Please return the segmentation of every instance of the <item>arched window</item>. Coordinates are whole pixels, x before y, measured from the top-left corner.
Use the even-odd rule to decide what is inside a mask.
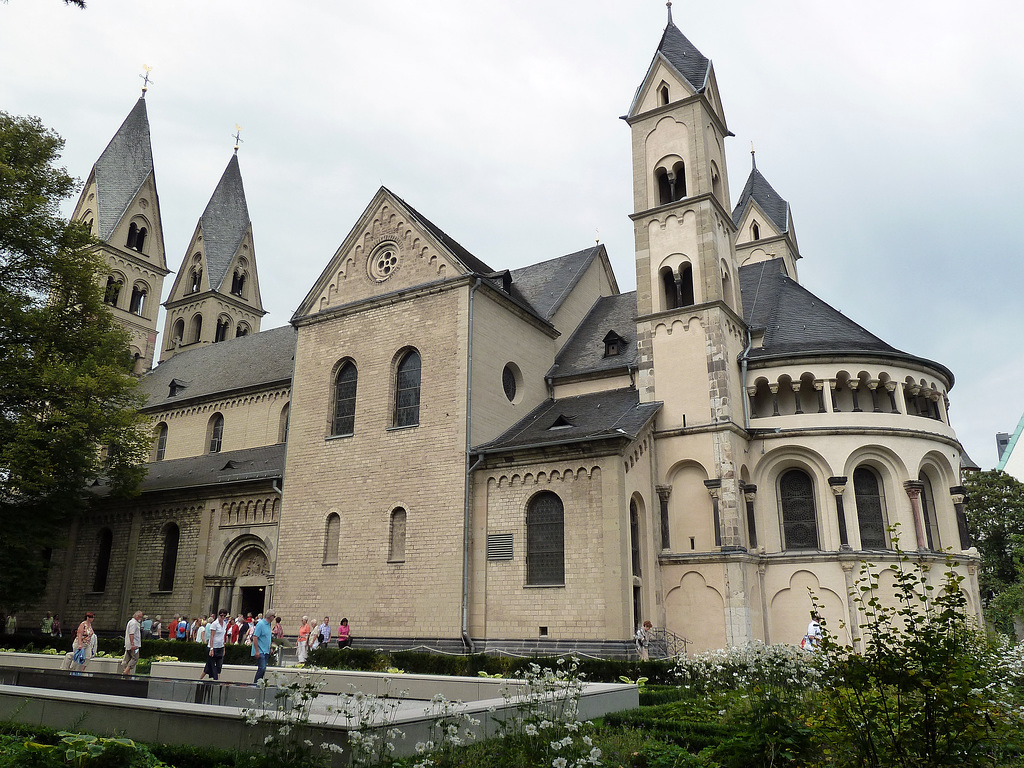
[[[664,310],[676,309],[679,305],[678,290],[672,269],[668,267],[663,267],[660,271],[660,276],[663,290],[664,300]]]
[[[224,426],[224,418],[219,412],[211,418],[209,425],[209,453],[219,453],[222,447]]]
[[[157,428],[157,434],[155,456],[155,461],[162,461],[165,457],[168,432],[168,427],[166,423],[160,423]]]
[[[672,200],[677,201],[686,197],[686,183],[685,166],[683,162],[679,161],[673,165],[672,182]]]
[[[526,557],[527,585],[563,585],[565,580],[564,559],[564,513],[562,501],[555,493],[544,491],[531,498],[527,512],[527,552]]]
[[[658,168],[655,173],[658,192],[658,205],[665,205],[672,202],[672,185],[666,169],[662,168]]]
[[[247,325],[241,322],[236,329],[236,338],[244,337],[248,335],[249,329]]]
[[[752,240],[757,241],[760,239],[760,229],[758,224],[756,221],[752,223],[751,232]]]
[[[183,342],[184,334],[184,319],[180,318],[174,322],[172,329],[170,343],[168,348],[173,348],[175,345]]]
[[[104,295],[104,303],[113,306],[117,306],[119,296],[122,286],[122,282],[111,275],[107,280]]]
[[[189,343],[197,343],[201,340],[202,330],[202,318],[201,314],[197,314],[192,318],[190,332]]]
[[[389,551],[388,562],[404,562],[406,558],[405,556],[407,523],[407,514],[405,509],[401,508],[397,508],[391,513],[390,524]]]
[[[712,192],[716,198],[723,201],[723,196],[722,181],[716,164],[712,160],[711,165],[711,170]]]
[[[137,285],[133,287],[130,303],[129,311],[134,314],[140,316],[144,315],[145,304],[147,292],[144,286]]]
[[[421,368],[421,361],[420,354],[415,350],[410,350],[402,358],[397,367],[396,374],[394,420],[394,427],[404,427],[418,425],[419,421]]]
[[[202,274],[203,272],[201,267],[195,267],[191,274],[191,280],[190,291],[191,293],[198,292],[201,287]]]
[[[282,409],[280,417],[279,430],[279,443],[283,443],[287,442],[290,414],[290,403],[286,403]]]
[[[721,270],[722,282],[722,291],[723,299],[728,306],[735,309],[734,300],[731,281],[728,268],[723,262]]]
[[[101,528],[97,535],[97,543],[95,560],[96,566],[92,592],[104,592],[106,588],[111,556],[112,544],[113,538],[112,531],[108,528]]]
[[[241,297],[243,294],[246,276],[245,273],[236,270],[233,274],[231,292],[234,295]]]
[[[784,473],[779,479],[779,496],[783,527],[784,549],[818,549],[818,537],[815,502],[812,479],[807,473],[799,469],[791,469]]]
[[[885,504],[879,479],[875,472],[867,467],[861,465],[853,472],[854,489],[857,508],[858,522],[862,549],[887,549]]]
[[[336,513],[331,513],[327,518],[325,528],[324,558],[322,562],[326,565],[338,564],[339,560],[340,532],[340,516]]]
[[[227,339],[227,335],[231,322],[229,319],[220,318],[217,322],[215,333],[214,343],[225,341]]]
[[[334,415],[331,435],[350,435],[354,433],[354,422],[357,384],[357,370],[353,362],[347,361],[342,365],[337,374],[334,387]]]
[[[929,550],[938,551],[941,546],[938,526],[937,513],[931,481],[926,473],[922,472],[919,476],[919,480],[924,484],[920,497],[921,511],[925,527],[927,546]]]
[[[695,301],[693,271],[690,264],[687,262],[680,265],[679,269],[680,279],[679,285],[680,297],[680,302],[679,306],[684,307],[693,305]]]
[[[138,227],[133,221],[129,227],[126,243],[126,248],[135,249],[138,235]]]
[[[629,505],[630,525],[630,535],[631,553],[632,575],[636,577],[641,577],[641,560],[640,541],[639,514],[634,500],[631,500]]]
[[[163,531],[163,553],[158,591],[169,591],[173,590],[180,535],[179,527],[173,522],[167,524]]]
[[[668,105],[670,102],[670,94],[669,87],[666,83],[662,83],[658,90],[659,101],[660,105]]]
[[[142,226],[138,231],[134,248],[137,252],[142,253],[144,244],[148,233],[146,228]]]

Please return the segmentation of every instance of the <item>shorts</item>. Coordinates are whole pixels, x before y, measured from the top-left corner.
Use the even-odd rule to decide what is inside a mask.
[[[133,673],[139,659],[139,649],[133,650],[126,650],[122,665],[126,673]]]

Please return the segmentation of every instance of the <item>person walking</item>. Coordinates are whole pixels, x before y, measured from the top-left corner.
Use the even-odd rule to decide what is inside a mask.
[[[264,677],[271,651],[272,637],[271,623],[276,615],[273,611],[269,611],[256,623],[252,639],[252,655],[257,658],[257,669],[253,683],[257,683]]]
[[[128,676],[134,673],[140,655],[142,634],[141,623],[143,616],[143,611],[136,611],[126,625],[125,636],[125,653],[122,665],[122,675]]]
[[[217,619],[210,623],[207,631],[209,652],[205,667],[199,679],[201,680],[208,675],[212,680],[218,680],[222,671],[228,628],[227,609],[220,609]]]
[[[60,619],[59,614],[54,614],[53,621],[51,629],[51,636],[54,638],[62,638],[62,628]]]
[[[92,611],[86,613],[85,618],[78,627],[73,645],[73,658],[72,671],[83,672],[93,652],[95,633],[92,626],[95,615]]]
[[[645,620],[642,625],[637,628],[634,639],[640,660],[649,660],[649,646],[650,640],[649,633],[653,628],[652,622]]]
[[[152,638],[157,640],[161,639],[162,628],[163,628],[161,615],[157,615],[153,621],[151,628],[151,634]]]

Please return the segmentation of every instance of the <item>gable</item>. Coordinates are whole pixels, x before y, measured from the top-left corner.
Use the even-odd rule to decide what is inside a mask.
[[[206,261],[204,235],[201,223],[197,225],[179,270],[175,277],[174,283],[168,296],[166,304],[170,304],[193,294],[201,293],[210,289],[209,272]],[[200,282],[197,290],[193,290],[193,274],[197,269],[202,271]]]
[[[466,252],[466,260],[476,262],[467,266],[453,251],[462,249],[434,226],[418,215],[385,188],[381,188],[347,236],[295,313],[293,319],[315,314],[332,308],[477,271],[490,269]]]
[[[634,103],[629,112],[630,116],[643,113],[663,106],[660,91],[663,85],[668,87],[669,99],[670,103],[682,100],[696,94],[695,90],[665,58],[662,54],[657,54],[653,62],[647,76],[641,85]]]

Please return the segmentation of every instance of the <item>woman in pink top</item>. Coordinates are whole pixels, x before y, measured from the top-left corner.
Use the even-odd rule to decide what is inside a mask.
[[[350,626],[349,628],[348,618],[343,618],[338,628],[338,645],[339,649],[351,646]]]
[[[300,664],[304,664],[306,660],[309,647],[309,638],[312,631],[308,616],[302,616],[302,623],[298,635],[298,641],[296,649],[297,653],[297,659]]]

